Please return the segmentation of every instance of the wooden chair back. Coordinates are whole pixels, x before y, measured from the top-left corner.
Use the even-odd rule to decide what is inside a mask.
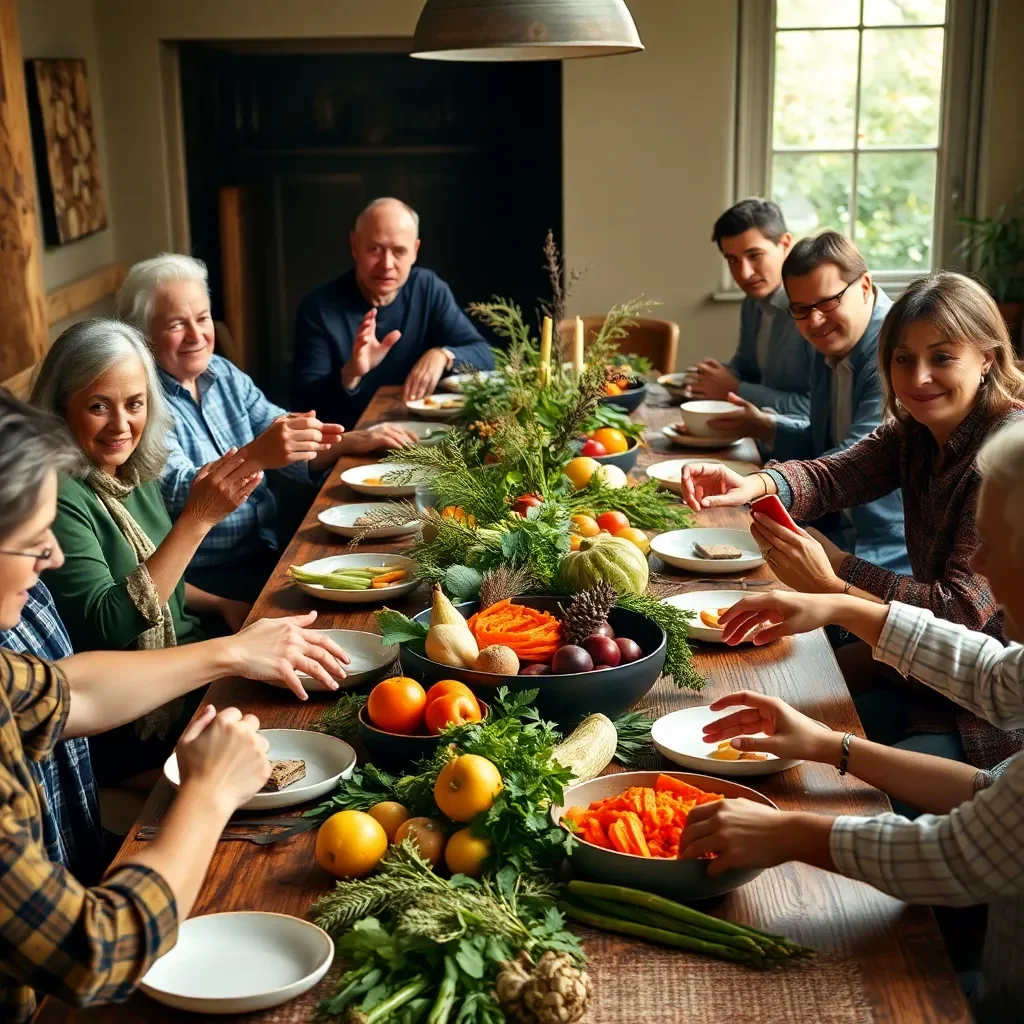
[[[0,383],[0,387],[4,388],[17,398],[26,401],[31,393],[33,378],[39,366],[37,362]]]
[[[674,372],[676,363],[679,334],[679,325],[672,321],[649,318],[639,318],[629,330],[627,336],[617,342],[620,353],[638,355],[649,359],[655,370],[661,373]],[[575,320],[566,318],[559,325],[559,334],[564,357],[568,358],[574,330]],[[583,316],[585,348],[604,324],[605,316]]]

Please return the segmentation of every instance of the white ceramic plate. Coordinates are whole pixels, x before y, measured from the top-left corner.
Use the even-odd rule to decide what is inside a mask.
[[[366,465],[352,467],[341,474],[341,481],[356,492],[375,497],[410,497],[415,494],[417,484],[428,481],[430,474],[418,468],[402,463],[374,463]],[[412,470],[411,479],[406,483],[392,483],[384,482],[386,475],[397,470]],[[382,482],[374,484],[375,479]]]
[[[662,434],[673,443],[683,447],[694,448],[725,448],[739,443],[744,437],[727,437],[722,438],[714,437],[699,437],[687,434],[680,434],[667,425],[662,428]]]
[[[302,780],[277,792],[260,792],[238,809],[247,811],[266,810],[293,806],[317,799],[332,790],[339,780],[350,776],[356,764],[356,753],[349,744],[333,736],[302,729],[266,729],[259,732],[269,740],[268,757],[272,760],[287,760],[300,759],[305,761],[306,775]],[[164,774],[173,787],[179,787],[180,777],[176,756],[173,752],[164,764]]]
[[[332,590],[321,585],[292,580],[300,589],[313,596],[330,602],[360,604],[383,602],[405,595],[418,587],[421,581],[414,574],[419,565],[416,560],[394,553],[339,554],[315,560],[298,567],[311,573],[326,574],[343,567],[353,568],[380,567],[404,568],[408,571],[405,580],[393,585],[376,589],[371,587],[366,590]]]
[[[663,374],[657,378],[657,383],[663,387],[674,397],[689,398],[689,393],[687,381],[688,374],[684,372],[680,373],[675,373]]]
[[[328,934],[312,923],[285,915],[251,911],[207,915],[186,920],[179,925],[177,944],[151,967],[139,984],[143,992],[156,1001],[177,1009],[215,1015],[246,1013],[278,1006],[310,990],[325,974],[333,961],[334,945]]]
[[[415,521],[400,526],[375,528],[362,533],[362,528],[356,525],[356,520],[366,513],[378,510],[395,509],[395,505],[388,502],[376,502],[374,503],[353,503],[330,507],[319,513],[318,520],[327,530],[342,537],[351,538],[361,533],[364,539],[376,539],[391,538],[415,533],[419,528],[419,523]]]
[[[451,394],[438,393],[422,399],[412,400],[405,402],[405,406],[413,415],[425,418],[435,418],[441,420],[448,420],[457,418],[460,414],[464,400]]]
[[[697,573],[709,575],[727,574],[749,570],[765,564],[756,543],[749,531],[715,528],[694,528],[671,531],[660,534],[651,539],[651,551],[667,563],[678,568]],[[740,549],[744,553],[739,559],[708,559],[699,557],[693,548],[696,543],[707,544],[730,544]]]
[[[375,681],[374,677],[398,658],[399,650],[398,645],[382,646],[380,635],[358,630],[329,629],[317,631],[325,633],[350,655],[350,662],[346,667],[346,678],[341,681],[341,689],[355,688],[365,682]],[[326,686],[302,672],[297,672],[307,692],[330,692]]]
[[[421,445],[431,445],[439,443],[452,428],[450,424],[443,422],[436,422],[421,420],[411,420],[409,421],[387,421],[392,425],[408,430],[416,435]]]
[[[712,713],[708,705],[676,711],[657,719],[652,727],[652,737],[655,747],[670,761],[694,771],[725,776],[751,776],[771,774],[789,769],[803,762],[799,760],[781,759],[769,753],[765,761],[730,761],[713,759],[706,756],[718,745],[704,742],[702,730],[705,725],[741,708],[730,708]]]
[[[668,460],[655,463],[644,469],[648,477],[657,480],[660,486],[677,494],[681,494],[681,480],[682,468],[687,464],[712,463],[720,463],[743,477],[757,472],[756,467],[748,463],[738,461],[715,458],[690,458]]]
[[[493,370],[487,370],[474,373],[464,373],[448,376],[441,379],[438,386],[443,390],[450,392],[461,392],[463,384],[471,380],[477,376],[487,379],[498,375],[499,371]]]
[[[705,625],[699,617],[701,611],[717,612],[719,608],[729,608],[743,598],[751,596],[751,591],[729,590],[718,590],[696,591],[671,596],[663,599],[662,603],[695,613],[688,627],[689,637],[715,643],[723,643],[722,631]]]

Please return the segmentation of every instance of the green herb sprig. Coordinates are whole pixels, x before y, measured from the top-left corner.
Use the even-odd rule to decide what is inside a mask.
[[[692,653],[689,643],[689,622],[694,613],[682,610],[672,605],[664,604],[651,594],[645,593],[640,595],[626,594],[617,599],[617,606],[626,608],[648,616],[665,630],[667,637],[666,657],[663,674],[671,678],[677,688],[701,691],[706,683],[693,664]]]

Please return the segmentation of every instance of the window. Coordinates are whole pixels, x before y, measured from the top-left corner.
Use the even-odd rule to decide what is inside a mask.
[[[977,130],[985,18],[987,0],[744,0],[741,10],[736,194],[767,194],[780,203],[796,238],[831,227],[852,237],[879,280],[895,286],[948,261],[956,216],[966,212],[964,191],[973,181],[971,134]]]

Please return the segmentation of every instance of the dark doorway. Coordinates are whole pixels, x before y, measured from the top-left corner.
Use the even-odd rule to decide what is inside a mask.
[[[305,292],[351,267],[347,234],[357,213],[374,197],[393,194],[413,206],[421,216],[421,262],[447,280],[461,306],[496,293],[513,298],[532,317],[538,298],[548,294],[540,247],[548,227],[562,235],[561,70],[558,62],[482,65],[418,61],[396,52],[309,53],[251,52],[243,45],[183,43],[179,49],[192,251],[209,265],[215,317],[223,317],[222,261],[238,259],[222,241],[218,207],[222,187],[239,186],[245,223],[246,290],[251,298],[246,367],[271,398],[286,405],[295,310]]]

